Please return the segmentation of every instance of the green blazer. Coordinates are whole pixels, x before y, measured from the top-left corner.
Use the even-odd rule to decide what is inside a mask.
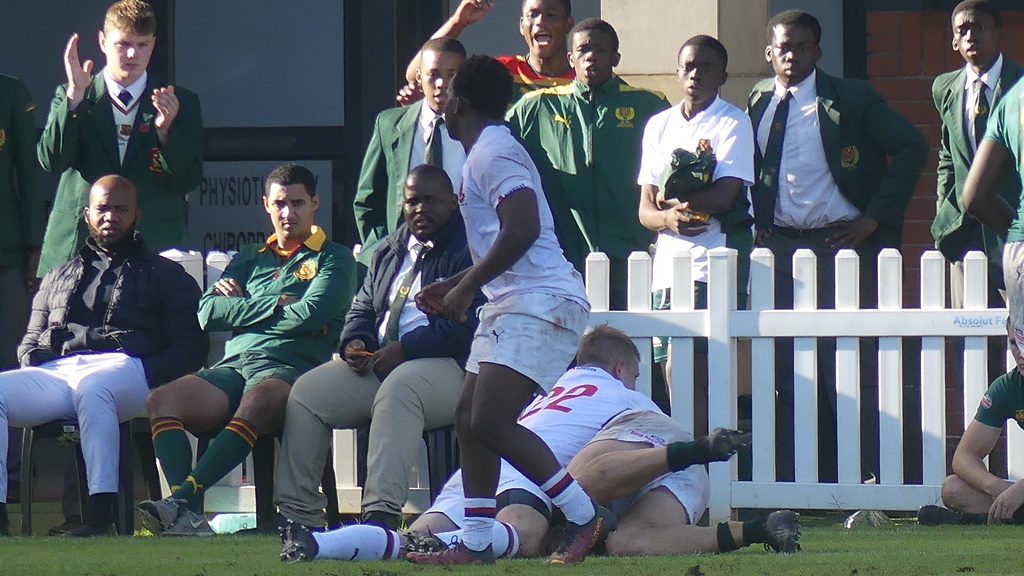
[[[980,229],[984,248],[992,266],[1001,271],[1002,247],[1005,239],[967,215],[962,204],[962,189],[974,157],[964,119],[964,107],[966,71],[962,68],[937,76],[932,87],[932,98],[942,122],[937,173],[937,191],[936,214],[931,226],[936,248],[950,261],[960,260]],[[989,107],[993,109],[1002,96],[1024,73],[1024,67],[1007,59],[1004,54],[1002,71],[994,91],[994,98]],[[997,193],[1015,209],[1019,203],[1019,189],[1014,179],[1005,179]],[[993,275],[993,279],[1002,287],[1001,272]]]
[[[823,147],[829,169],[842,194],[864,214],[878,221],[880,226],[873,236],[877,247],[900,247],[904,211],[911,197],[929,152],[928,142],[914,125],[886,104],[876,90],[865,81],[831,77],[818,68],[816,77],[817,113]],[[755,227],[759,231],[771,226],[774,219],[776,196],[756,182],[752,192]],[[756,140],[758,127],[774,89],[774,78],[758,82],[751,93],[747,108],[752,121]],[[762,160],[759,147],[755,146],[755,172],[759,172]]]
[[[362,245],[359,262],[368,264],[377,242],[383,239],[403,222],[402,209],[404,183],[408,170],[417,121],[423,104],[421,100],[409,106],[387,109],[378,114],[370,142],[366,150],[359,177],[353,208],[356,226]]]
[[[202,180],[204,138],[199,100],[194,93],[177,86],[174,91],[181,105],[166,145],[160,145],[154,123],[157,114],[150,97],[154,88],[164,86],[150,74],[146,89],[142,95],[123,165],[120,161],[113,115],[102,73],[95,74],[84,99],[73,112],[68,110],[66,85],[59,86],[52,102],[46,126],[38,146],[38,158],[45,170],[61,174],[52,212],[46,229],[38,275],[42,275],[77,254],[89,233],[82,217],[92,182],[107,174],[119,174],[131,180],[138,188],[138,202],[142,214],[137,226],[155,253],[174,247],[183,247],[186,241],[185,198]]]
[[[5,207],[0,212],[0,268],[25,266],[28,246],[41,246],[45,221],[45,210],[41,179],[41,170],[34,153],[36,136],[33,114],[34,107],[26,86],[20,79],[0,74],[0,206]]]

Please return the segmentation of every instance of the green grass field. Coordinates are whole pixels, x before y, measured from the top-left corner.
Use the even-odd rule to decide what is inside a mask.
[[[802,552],[788,556],[766,553],[759,547],[750,547],[730,554],[651,558],[589,558],[578,567],[543,566],[540,560],[507,560],[492,567],[426,568],[402,562],[351,563],[328,561],[288,565],[278,562],[279,539],[269,536],[221,536],[205,539],[179,539],[138,536],[132,538],[108,537],[83,540],[41,537],[0,539],[0,575],[80,575],[209,576],[220,575],[369,576],[459,574],[539,575],[544,574],[644,576],[648,575],[725,576],[746,574],[831,575],[1019,574],[1024,572],[1020,553],[1024,536],[1024,527],[919,527],[914,520],[896,521],[891,527],[845,530],[839,526],[840,516],[823,518],[803,518]]]

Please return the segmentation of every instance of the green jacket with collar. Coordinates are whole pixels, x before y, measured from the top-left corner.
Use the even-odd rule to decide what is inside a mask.
[[[225,346],[224,361],[230,360],[243,352],[260,352],[304,372],[328,360],[337,347],[345,315],[352,301],[356,289],[355,263],[350,250],[344,246],[327,240],[323,230],[315,229],[313,235],[285,262],[268,244],[276,240],[273,235],[266,244],[251,244],[243,247],[234,257],[224,271],[222,278],[233,278],[244,288],[244,296],[220,296],[211,285],[199,302],[199,324],[207,331],[230,331],[234,334]],[[281,295],[293,296],[298,302],[278,308],[278,300]]]
[[[388,109],[379,113],[375,121],[373,132],[362,162],[353,207],[356,227],[362,246],[358,261],[369,265],[376,244],[398,228],[404,221],[402,215],[404,184],[408,171],[417,122],[424,102],[421,100],[409,106]]]
[[[154,123],[157,113],[151,99],[153,90],[164,85],[149,75],[146,87],[142,93],[123,164],[120,160],[113,111],[101,71],[94,76],[82,102],[72,111],[68,110],[67,84],[58,87],[50,109],[48,120],[37,149],[39,161],[44,169],[61,175],[43,243],[38,274],[41,278],[45,273],[74,256],[83,245],[88,233],[83,217],[91,184],[104,175],[117,174],[132,180],[138,191],[138,205],[142,213],[137,228],[145,237],[150,248],[157,253],[172,247],[183,248],[186,242],[185,197],[202,181],[204,141],[199,98],[193,93],[176,85],[175,93],[180,105],[166,144],[160,144]]]
[[[992,280],[1002,285],[1002,249],[1005,239],[967,215],[962,204],[963,185],[974,157],[964,118],[964,107],[966,72],[964,68],[937,76],[932,87],[932,98],[942,122],[937,173],[936,214],[931,226],[936,248],[950,261],[960,260],[972,239],[980,232],[984,248],[992,267],[1001,272],[992,274]],[[994,96],[989,108],[993,110],[1004,94],[1024,73],[1024,67],[1009,60],[1004,54],[1002,71],[994,91]],[[1016,178],[1007,178],[1000,187],[997,193],[1015,209],[1019,203],[1019,186]]]
[[[900,247],[904,214],[929,153],[929,144],[914,125],[888,105],[874,88],[865,81],[833,77],[818,69],[816,78],[817,114],[823,147],[829,169],[841,193],[861,212],[880,223],[872,241],[878,247]],[[752,192],[755,228],[760,231],[773,224],[776,196],[756,182]],[[774,91],[774,78],[760,81],[750,93],[747,109],[752,121],[756,141],[760,122]],[[762,159],[759,147],[755,146],[755,173],[759,173]]]

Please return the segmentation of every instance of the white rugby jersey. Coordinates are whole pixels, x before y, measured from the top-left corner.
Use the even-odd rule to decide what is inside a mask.
[[[482,287],[482,291],[489,301],[494,302],[519,293],[535,293],[555,295],[575,301],[589,309],[582,277],[564,257],[555,233],[553,219],[541,183],[539,172],[528,153],[511,134],[506,126],[491,125],[483,129],[467,156],[463,169],[463,180],[458,192],[460,210],[466,225],[467,239],[473,262],[478,263],[491,249],[501,228],[496,208],[509,195],[519,190],[529,188],[536,194],[540,229],[539,236],[522,257],[508,269]]]
[[[551,449],[560,464],[564,467],[587,442],[591,440],[605,424],[621,412],[634,409],[661,411],[651,399],[642,393],[629,389],[602,368],[584,366],[571,369],[557,381],[550,394],[537,398],[524,409],[519,419],[519,423],[537,434]]]

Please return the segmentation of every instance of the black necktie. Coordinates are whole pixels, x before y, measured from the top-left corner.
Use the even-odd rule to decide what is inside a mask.
[[[124,89],[118,95],[118,99],[122,102],[125,107],[131,102],[133,98],[131,94],[128,90]]]
[[[760,183],[771,191],[773,197],[778,195],[778,177],[780,169],[786,125],[788,117],[790,103],[792,94],[787,90],[777,107],[770,126],[769,135],[765,146],[760,173]]]
[[[443,151],[442,144],[443,138],[441,132],[441,128],[444,121],[442,116],[438,115],[433,122],[433,127],[429,138],[427,142],[423,163],[443,167]]]
[[[986,91],[986,86],[980,78],[974,81],[974,88],[977,93],[976,97],[974,110],[975,116],[974,120],[973,133],[976,146],[979,145],[984,136],[985,131],[989,114],[989,103],[985,93]]]
[[[429,246],[422,244],[418,244],[414,246],[413,251],[418,251],[415,261],[411,269],[402,277],[396,297],[389,307],[389,316],[384,335],[385,343],[389,342],[398,341],[399,321],[404,306],[408,298],[411,287],[417,275],[422,268],[422,264],[424,260],[425,253],[429,250]]]

